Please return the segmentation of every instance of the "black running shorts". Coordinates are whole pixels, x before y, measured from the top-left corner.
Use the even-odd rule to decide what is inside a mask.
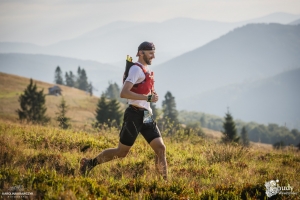
[[[161,134],[155,122],[148,123],[144,124],[143,122],[144,110],[130,105],[126,110],[125,110],[123,123],[122,128],[120,132],[120,142],[125,145],[129,146],[133,145],[138,135],[140,132],[149,144],[153,139],[161,137]]]

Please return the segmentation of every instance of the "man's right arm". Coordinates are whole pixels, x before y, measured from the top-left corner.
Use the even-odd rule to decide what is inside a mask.
[[[133,89],[132,88],[134,84],[128,81],[125,81],[124,85],[121,91],[120,96],[122,98],[130,99],[135,100],[146,100],[147,102],[147,95],[139,94],[135,93],[129,90]]]
[[[130,91],[132,88],[134,84],[128,81],[125,81],[124,85],[121,91],[120,96],[122,98],[130,99],[135,100],[146,100],[147,102],[148,96],[149,95],[138,94],[131,91]],[[152,97],[151,102],[157,102],[158,100],[158,96],[155,92]]]

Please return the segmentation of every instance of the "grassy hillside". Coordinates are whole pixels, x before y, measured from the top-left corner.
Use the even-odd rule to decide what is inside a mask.
[[[140,135],[126,159],[119,159],[96,167],[88,177],[81,177],[78,172],[79,162],[82,157],[93,157],[106,148],[115,147],[118,143],[119,130],[112,128],[93,129],[89,127],[94,117],[93,113],[95,109],[98,98],[90,96],[79,90],[62,86],[64,97],[70,106],[69,116],[73,119],[71,123],[81,129],[59,130],[53,120],[49,126],[42,126],[17,123],[17,116],[14,111],[18,106],[18,97],[29,83],[29,79],[0,73],[0,190],[1,198],[13,198],[6,195],[10,192],[28,192],[27,198],[36,199],[225,199],[266,199],[264,182],[278,179],[281,186],[292,185],[295,195],[277,195],[278,199],[298,199],[300,192],[300,176],[298,172],[300,168],[300,152],[291,147],[283,150],[273,150],[263,145],[253,145],[249,148],[221,144],[217,141],[221,133],[207,129],[203,130],[211,137],[203,138],[192,135],[176,134],[171,137],[163,137],[167,148],[167,158],[169,170],[169,180],[164,182],[156,172],[154,164],[154,153],[144,139]],[[47,114],[53,117],[61,97],[47,96],[46,100],[48,109]],[[37,82],[38,88],[46,91],[51,84]]]
[[[69,110],[66,116],[71,117],[71,121],[72,125],[77,126],[81,126],[88,123],[90,124],[94,119],[94,114],[98,100],[98,97],[90,96],[83,91],[77,89],[59,85],[63,91],[62,90],[62,95],[65,99],[69,106]],[[19,104],[18,100],[20,93],[21,95],[29,83],[29,79],[13,75],[5,74],[0,72],[0,117],[3,118],[15,119],[18,118],[17,113],[14,111],[19,108]],[[57,107],[61,100],[61,96],[46,95],[46,99],[47,115],[54,118],[55,114],[58,110]],[[44,94],[48,94],[48,88],[53,86],[53,84],[33,80],[37,84],[38,90],[44,89]],[[53,118],[52,120],[51,124],[55,124],[55,120]]]
[[[266,199],[264,182],[278,179],[281,186],[289,185],[293,187],[293,192],[298,193],[293,195],[277,195],[278,199],[298,199],[300,190],[300,176],[298,172],[300,168],[300,152],[292,149],[280,150],[265,150],[261,148],[245,148],[238,146],[228,146],[195,137],[178,138],[178,136],[164,138],[167,149],[167,158],[169,169],[169,178],[167,182],[163,181],[155,172],[153,151],[140,135],[127,157],[121,160],[116,160],[96,167],[87,178],[81,177],[78,172],[79,160],[83,157],[94,157],[103,149],[116,146],[118,141],[118,130],[113,129],[97,130],[87,132],[67,130],[61,130],[56,128],[31,125],[26,125],[0,120],[0,192],[5,193],[15,187],[15,191],[31,192],[30,198],[35,199],[39,197],[43,199]],[[90,147],[85,151],[81,152],[84,146]]]

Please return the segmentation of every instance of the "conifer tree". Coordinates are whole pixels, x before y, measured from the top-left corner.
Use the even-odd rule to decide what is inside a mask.
[[[163,116],[163,120],[165,121],[169,120],[171,122],[175,124],[178,124],[178,111],[176,109],[175,97],[172,96],[171,92],[168,91],[165,96],[165,100],[162,102]]]
[[[248,136],[248,134],[245,127],[244,125],[241,131],[241,138],[242,142],[241,140],[243,146],[247,146],[245,147],[249,146],[250,142]]]
[[[68,72],[65,73],[65,79],[66,85],[70,87],[74,87],[75,85],[75,79],[74,81],[75,77],[72,72],[71,70],[68,74]]]
[[[78,66],[77,73],[76,81],[75,82],[75,86],[74,84],[75,88],[78,88],[79,90],[79,87],[81,80],[80,81],[81,77],[81,68],[82,67]]]
[[[105,96],[110,99],[115,99],[120,100],[120,88],[117,83],[113,83],[109,82],[109,85],[107,89],[106,88]]]
[[[66,114],[68,110],[68,105],[66,103],[65,99],[62,97],[60,104],[58,106],[58,112],[56,113],[57,117],[56,116],[56,121],[58,121],[59,125],[59,127],[63,129],[67,129],[71,127],[70,120],[70,118],[66,117]]]
[[[45,115],[47,109],[45,105],[45,95],[43,94],[43,90],[37,92],[37,88],[36,83],[34,85],[32,79],[30,79],[30,83],[24,91],[25,92],[21,95],[20,95],[18,100],[21,108],[16,111],[18,114],[21,121],[25,120],[28,122],[38,123],[42,124],[46,123],[51,119]]]
[[[69,83],[70,78],[68,72],[65,73],[65,78],[66,86],[70,86]]]
[[[55,82],[56,84],[60,84],[63,85],[64,84],[63,81],[63,74],[59,66],[58,65],[55,71]]]
[[[84,91],[88,91],[88,79],[85,71],[82,67],[82,70],[79,65],[77,72],[77,78],[76,85],[75,87],[79,89]]]
[[[106,102],[106,99],[104,94],[102,94],[101,97],[98,102],[97,105],[95,116],[96,118],[96,126],[101,125],[99,124],[107,123],[108,121],[109,116],[108,105]]]
[[[105,123],[109,126],[116,126],[120,125],[122,115],[120,111],[120,106],[117,100],[115,99],[111,99],[110,102],[107,102],[107,100],[104,94],[102,94],[101,97],[98,102],[96,110],[96,114],[95,114],[97,122],[96,121],[96,126],[98,126]]]
[[[158,116],[158,111],[156,107],[155,103],[151,102],[150,105],[152,109],[152,112],[153,116],[152,116],[155,121]]]
[[[237,132],[235,123],[232,116],[228,111],[226,114],[225,118],[225,122],[223,124],[224,131],[222,132],[224,136],[222,139],[224,143],[238,142],[240,138],[237,136]]]
[[[120,110],[120,106],[119,102],[115,99],[111,99],[108,103],[104,94],[102,94],[101,97],[98,102],[96,110],[96,117],[97,123],[96,121],[96,126],[106,123],[109,126],[116,126],[120,125],[121,121],[122,114]]]
[[[116,127],[120,125],[121,121],[122,113],[120,111],[120,106],[118,100],[114,99],[111,99],[109,103],[108,104],[109,118],[110,122],[110,126],[114,126]]]
[[[88,90],[88,79],[86,73],[84,69],[82,69],[81,72],[79,82],[79,87],[77,87],[81,90],[86,91]]]
[[[88,91],[91,97],[93,94],[93,86],[91,81],[88,86]]]
[[[79,78],[81,74],[81,68],[82,67],[78,66],[77,73],[77,77]]]
[[[72,71],[70,71],[69,76],[69,83],[70,87],[75,87],[75,76]]]

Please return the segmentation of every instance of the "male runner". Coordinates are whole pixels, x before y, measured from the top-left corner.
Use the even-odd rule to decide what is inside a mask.
[[[160,132],[156,124],[151,117],[152,111],[150,106],[150,102],[158,102],[158,96],[154,89],[154,78],[148,67],[152,62],[155,57],[155,47],[153,43],[148,42],[144,42],[139,45],[137,54],[138,62],[130,68],[128,75],[121,90],[120,97],[128,99],[128,103],[129,105],[124,114],[124,120],[122,128],[120,132],[120,138],[118,147],[104,150],[99,155],[92,159],[82,158],[80,164],[80,173],[85,176],[92,168],[99,164],[101,164],[117,158],[125,158],[130,149],[133,145],[139,133],[141,133],[156,154],[155,159],[156,169],[160,172],[164,179],[167,179],[167,172],[166,149]]]

